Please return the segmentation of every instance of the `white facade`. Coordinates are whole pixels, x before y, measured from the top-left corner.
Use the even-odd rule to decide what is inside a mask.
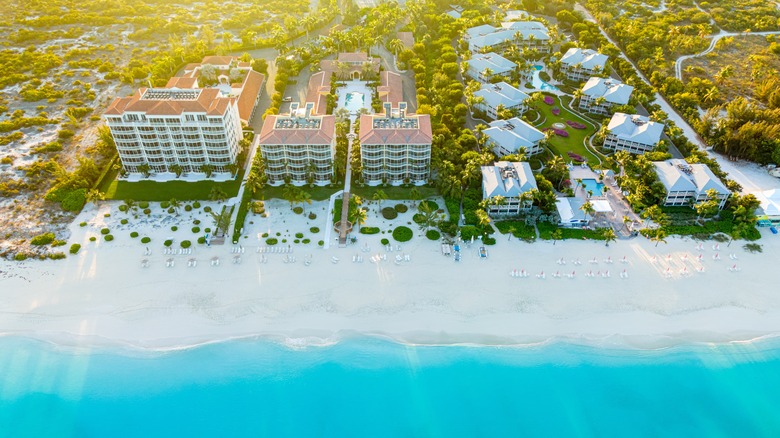
[[[579,107],[584,110],[593,113],[605,115],[609,115],[613,106],[625,105],[629,103],[630,97],[634,87],[624,84],[620,81],[611,78],[591,77],[582,88],[582,95],[580,99]]]
[[[481,166],[482,178],[483,199],[493,201],[488,203],[487,211],[490,216],[498,216],[517,215],[522,211],[528,211],[532,205],[532,199],[522,199],[523,194],[537,189],[536,181],[529,163],[525,162],[513,162],[499,161],[490,166]],[[494,202],[500,199],[502,202]]]
[[[534,21],[511,21],[502,23],[502,27],[498,28],[488,24],[467,29],[464,37],[468,42],[470,52],[475,53],[490,51],[502,52],[511,46],[536,50],[547,54],[550,50],[550,38],[547,29],[542,23]]]
[[[467,74],[472,78],[483,84],[489,83],[494,76],[501,76],[508,77],[517,69],[517,65],[513,62],[493,52],[484,54],[475,54],[468,62]]]
[[[265,172],[269,185],[281,185],[288,182],[294,185],[312,184],[323,185],[330,183],[334,175],[333,163],[335,155],[335,115],[311,115],[314,103],[308,103],[304,109],[299,109],[297,103],[292,103],[290,115],[271,115],[267,116],[260,134],[259,144],[261,153],[265,161]]]
[[[631,115],[623,113],[615,113],[612,117],[607,127],[608,133],[605,139],[604,148],[615,151],[623,150],[635,154],[641,154],[653,150],[657,145],[660,140],[664,129],[664,125],[660,123],[650,121],[648,117],[637,115]]]
[[[590,49],[570,48],[561,58],[561,71],[568,79],[579,82],[595,75],[601,74],[605,69],[609,57]]]
[[[482,85],[481,89],[475,92],[474,96],[482,98],[482,102],[475,105],[476,109],[484,112],[492,119],[498,119],[497,109],[501,106],[509,110],[516,110],[519,114],[523,114],[527,109],[525,102],[529,97],[527,94],[505,82],[501,82],[494,84],[486,84]]]
[[[513,118],[508,120],[497,120],[490,123],[489,128],[483,131],[483,135],[487,136],[487,144],[494,152],[499,157],[517,153],[521,148],[525,150],[526,155],[534,155],[542,152],[541,142],[546,136],[540,131],[524,121],[518,118]]]
[[[667,195],[664,201],[665,206],[688,206],[708,199],[708,191],[712,189],[716,190],[719,209],[723,208],[731,193],[728,189],[712,172],[708,166],[700,163],[689,163],[681,159],[673,159],[661,162],[653,162],[656,173],[666,189]]]
[[[174,89],[141,89],[134,96],[115,100],[105,114],[105,119],[115,142],[123,168],[129,174],[143,174],[143,166],[148,165],[150,173],[175,172],[175,166],[179,165],[184,173],[203,172],[207,164],[215,172],[228,172],[230,164],[235,164],[240,151],[239,144],[242,134],[236,99],[218,97],[219,90],[207,89],[178,90]]]

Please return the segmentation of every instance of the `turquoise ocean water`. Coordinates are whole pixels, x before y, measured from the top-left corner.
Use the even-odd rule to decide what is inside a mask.
[[[660,351],[614,350],[561,343],[524,347],[415,347],[373,338],[348,339],[330,346],[293,349],[262,339],[232,341],[165,353],[154,353],[108,348],[91,349],[60,347],[24,338],[0,337],[0,437],[118,436],[419,437],[587,436],[730,437],[780,437],[780,345],[775,341],[733,345],[677,347]]]

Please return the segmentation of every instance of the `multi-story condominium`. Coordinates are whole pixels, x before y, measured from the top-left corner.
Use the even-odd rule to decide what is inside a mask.
[[[487,138],[486,145],[491,147],[495,154],[499,157],[517,153],[521,148],[524,149],[526,155],[534,155],[542,152],[541,142],[546,136],[540,131],[524,121],[518,118],[513,118],[508,120],[497,120],[490,123],[488,128],[482,132]]]
[[[611,78],[591,77],[582,88],[582,95],[580,99],[579,107],[584,110],[593,113],[605,115],[609,115],[613,106],[625,105],[629,103],[630,97],[634,87],[626,85],[619,81]]]
[[[533,49],[546,53],[550,51],[550,39],[547,29],[542,23],[534,21],[511,21],[503,23],[499,28],[487,24],[467,29],[464,38],[468,43],[470,52],[477,53],[489,51],[502,52],[511,46]]]
[[[525,102],[529,97],[527,94],[505,82],[500,82],[495,84],[483,84],[480,89],[474,93],[475,97],[481,98],[481,102],[478,102],[475,106],[476,109],[484,112],[492,119],[498,119],[497,111],[501,106],[508,110],[517,111],[520,115],[525,112],[527,108]]]
[[[521,199],[523,194],[538,188],[529,162],[513,162],[499,161],[490,166],[481,166],[482,178],[483,199],[488,200],[487,211],[490,216],[518,215],[522,211],[528,211],[532,205],[532,200]]]
[[[299,108],[298,103],[291,103],[289,115],[268,115],[265,120],[259,138],[260,151],[265,161],[265,173],[271,186],[287,183],[295,185],[311,184],[324,185],[330,183],[334,174],[333,164],[335,153],[336,136],[335,131],[335,115],[312,115],[313,103],[306,103],[305,108]]]
[[[184,69],[184,76],[171,78],[165,88],[182,88],[186,89],[214,87],[220,90],[223,96],[236,98],[239,111],[239,117],[243,123],[249,124],[255,114],[256,108],[259,101],[265,77],[251,68],[251,64],[247,62],[240,62],[237,57],[225,56],[208,56],[203,58],[201,63],[188,64]]]
[[[233,97],[225,97],[218,88],[197,89],[159,88],[141,88],[133,96],[115,99],[105,112],[105,119],[115,142],[123,168],[129,174],[161,173],[181,171],[185,173],[198,172],[228,172],[240,152],[239,142],[242,136],[237,99]]]
[[[495,53],[474,54],[468,62],[467,74],[472,78],[483,84],[490,82],[493,77],[498,76],[508,77],[517,69],[517,65],[513,62]]]
[[[384,182],[397,185],[407,182],[422,185],[429,179],[430,171],[432,132],[430,116],[418,114],[414,115],[406,114],[407,103],[401,101],[395,110],[390,102],[383,103],[384,114],[361,115],[360,122],[359,137],[363,180],[370,185],[377,185]]]
[[[635,154],[641,154],[645,152],[652,151],[657,145],[663,133],[664,125],[660,123],[650,121],[648,117],[637,115],[632,115],[621,113],[615,113],[612,117],[607,127],[607,134],[604,143],[604,148],[615,151],[623,150]]]
[[[730,190],[716,177],[707,165],[699,163],[689,163],[681,159],[672,159],[660,162],[653,162],[656,173],[666,189],[667,194],[663,204],[667,206],[688,206],[708,199],[708,190],[715,189],[720,210],[724,207],[727,200],[731,194]]]
[[[560,58],[561,68],[561,72],[570,80],[578,82],[595,75],[601,74],[605,69],[609,57],[590,49],[571,48]]]

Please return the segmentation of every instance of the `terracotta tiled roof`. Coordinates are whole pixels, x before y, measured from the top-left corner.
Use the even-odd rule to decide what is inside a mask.
[[[331,90],[330,84],[332,73],[328,71],[322,71],[312,75],[309,81],[306,98],[306,102],[313,102],[315,105],[313,110],[313,114],[325,114],[327,107],[327,96]]]
[[[249,70],[243,82],[240,86],[241,90],[238,100],[239,118],[248,123],[250,118],[259,94],[262,88],[265,78],[263,75],[252,70]]]
[[[335,116],[330,115],[320,116],[315,116],[322,119],[318,128],[309,128],[275,129],[277,119],[282,118],[288,118],[291,116],[268,115],[264,121],[260,134],[259,145],[314,145],[331,144],[335,138]]]
[[[393,104],[397,104],[403,100],[402,78],[399,74],[388,71],[382,71],[380,75],[380,84],[377,88],[377,92],[380,99],[384,102],[389,102]]]
[[[225,97],[220,97],[218,89],[202,89],[197,98],[198,99],[188,100],[158,99],[142,99],[148,88],[140,88],[133,96],[115,99],[107,109],[105,114],[114,115],[120,115],[125,112],[140,112],[150,115],[180,115],[184,112],[203,113],[210,115],[224,115],[229,105],[236,99]]]
[[[384,118],[384,115],[367,115],[363,114],[360,119],[360,127],[359,138],[361,144],[373,145],[413,144],[424,145],[431,144],[432,140],[432,133],[430,115],[427,114],[407,116],[407,118],[416,118],[418,122],[418,128],[374,128],[372,123],[374,118]]]
[[[338,53],[338,62],[365,62],[369,60],[367,53],[363,52],[347,52],[343,53]]]
[[[197,78],[193,77],[172,77],[168,82],[165,87],[168,88],[196,88],[197,82]]]
[[[227,66],[234,60],[238,58],[229,56],[205,56],[201,62],[201,64],[209,64],[217,66]]]

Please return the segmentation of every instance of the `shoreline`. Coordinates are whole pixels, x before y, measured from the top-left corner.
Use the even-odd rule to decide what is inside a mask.
[[[193,214],[142,217],[140,225],[118,225],[128,215],[117,212],[118,202],[84,212],[71,224],[72,242],[83,244],[80,254],[57,261],[0,262],[0,336],[30,338],[74,347],[125,347],[131,350],[172,351],[238,339],[259,338],[292,348],[326,346],[356,337],[379,338],[406,345],[530,346],[558,342],[582,343],[600,348],[663,349],[680,345],[749,343],[780,336],[780,295],[771,288],[776,261],[780,259],[780,240],[765,231],[761,254],[744,251],[740,241],[730,246],[675,237],[658,246],[641,237],[605,245],[595,241],[524,242],[498,235],[487,259],[479,257],[480,243],[464,244],[460,263],[441,254],[440,242],[421,237],[412,222],[413,208],[393,220],[382,219],[377,205],[371,205],[367,225],[389,230],[402,224],[414,228],[416,237],[389,250],[378,241],[389,234],[357,235],[359,243],[343,248],[320,248],[314,243],[324,235],[306,231],[327,225],[327,200],[306,207],[318,218],[292,214],[286,201],[266,201],[270,217],[247,220],[247,236],[272,235],[290,239],[291,253],[266,253],[264,238],[243,238],[239,263],[229,263],[238,256],[233,245],[193,246],[193,254],[166,255],[161,242],[171,236],[195,240],[189,229],[196,217],[206,222],[206,216]],[[115,241],[89,241],[103,226],[115,230]],[[133,229],[151,237],[151,255],[145,254],[145,245],[128,236]],[[313,243],[291,243],[298,232],[305,233]],[[208,262],[217,256],[225,262],[217,267]],[[188,266],[188,259],[199,259],[198,266]]]

